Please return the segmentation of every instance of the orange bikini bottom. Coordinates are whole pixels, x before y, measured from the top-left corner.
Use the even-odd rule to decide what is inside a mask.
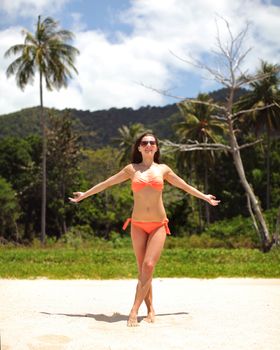
[[[149,222],[137,221],[131,218],[128,218],[125,222],[123,226],[123,230],[125,230],[130,222],[131,222],[131,224],[142,229],[147,233],[149,234],[153,232],[156,229],[162,226],[164,226],[166,231],[166,234],[171,234],[168,225],[168,220],[167,218],[164,220],[160,222]]]

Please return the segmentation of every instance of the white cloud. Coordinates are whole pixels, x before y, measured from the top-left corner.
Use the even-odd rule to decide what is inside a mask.
[[[71,15],[73,22],[71,30],[74,32],[78,32],[85,31],[87,27],[86,23],[83,21],[83,17],[82,13],[76,12],[72,12]]]
[[[59,10],[70,0],[11,0],[1,0],[1,10],[9,16],[13,17],[17,16],[30,17],[34,17],[34,13],[36,14],[45,13],[43,12],[54,13]]]
[[[32,102],[33,94],[30,88],[27,88],[24,93],[19,90],[16,86],[14,79],[7,79],[5,72],[10,62],[10,59],[4,59],[4,54],[7,49],[11,46],[19,42],[22,42],[21,29],[22,28],[17,27],[9,29],[0,32],[0,114],[8,112],[17,110],[21,108],[21,106],[33,106],[35,102]]]
[[[249,55],[245,65],[253,70],[258,66],[260,58],[273,62],[279,62],[279,53],[278,34],[280,30],[280,8],[263,3],[259,0],[238,0],[234,1],[218,0],[214,2],[210,0],[133,0],[128,10],[121,15],[121,21],[131,24],[132,30],[130,34],[118,33],[118,41],[111,42],[110,38],[100,31],[87,31],[83,25],[81,15],[74,15],[74,24],[77,30],[74,45],[79,48],[81,53],[76,62],[79,73],[71,82],[68,88],[55,92],[45,94],[45,105],[63,108],[69,107],[94,110],[115,107],[131,107],[135,108],[145,105],[161,105],[166,103],[166,99],[162,96],[139,85],[140,82],[159,89],[166,89],[178,85],[177,81],[186,86],[191,84],[191,80],[184,82],[184,72],[202,74],[195,68],[177,59],[170,54],[170,50],[184,58],[191,54],[197,57],[209,58],[206,54],[215,46],[216,36],[216,28],[215,19],[218,13],[230,22],[234,34],[238,33],[245,26],[246,20],[251,23],[250,30],[245,44],[253,47],[253,51]],[[14,78],[7,80],[4,75],[4,70],[8,63],[1,58],[5,50],[11,45],[23,41],[19,34],[19,27],[0,32],[0,114],[29,106],[37,105],[39,101],[37,85],[27,88],[25,94],[15,88]],[[201,81],[200,90],[217,86],[207,81]],[[225,33],[223,25],[220,30],[222,38]],[[42,7],[45,2],[41,0]]]
[[[254,55],[270,60],[279,60],[279,56],[275,55],[279,50],[279,38],[278,34],[280,30],[280,7],[265,5],[261,0],[238,0],[234,1],[220,0],[194,0],[190,1],[180,0],[164,0],[160,1],[140,0],[136,0],[133,7],[123,14],[122,19],[126,22],[133,24],[134,28],[133,36],[139,35],[143,38],[151,40],[160,44],[162,48],[168,48],[184,58],[190,54],[196,56],[200,56],[208,52],[212,48],[216,46],[216,41],[217,33],[215,20],[217,19],[220,30],[220,34],[222,39],[226,38],[227,31],[219,16],[224,18],[229,21],[233,33],[236,34],[244,28],[247,22],[251,22],[247,43],[254,48]],[[170,56],[163,58],[165,62],[167,62],[178,67],[188,69],[194,69],[190,66],[174,62],[174,58]],[[248,66],[252,65],[248,60]]]
[[[156,60],[149,59],[146,55],[139,55],[138,49],[134,49],[131,40],[120,43],[111,44],[102,33],[92,31],[82,32],[77,34],[75,46],[79,48],[81,54],[77,62],[77,67],[79,74],[76,84],[71,87],[79,91],[82,97],[79,108],[88,109],[96,109],[109,108],[113,106],[118,107],[138,107],[142,104],[158,104],[163,103],[163,99],[161,95],[154,94],[140,86],[138,82],[150,80],[154,84],[168,79],[168,72],[166,68],[163,64]],[[49,94],[48,98],[53,99],[54,94]]]

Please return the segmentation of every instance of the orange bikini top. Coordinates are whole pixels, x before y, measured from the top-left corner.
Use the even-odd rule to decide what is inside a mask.
[[[156,190],[161,191],[163,191],[162,190],[164,186],[164,182],[161,176],[159,175],[157,175],[152,177],[148,180],[141,177],[137,177],[133,179],[131,184],[131,188],[133,192],[137,192],[141,190],[143,188],[147,186],[150,186]]]

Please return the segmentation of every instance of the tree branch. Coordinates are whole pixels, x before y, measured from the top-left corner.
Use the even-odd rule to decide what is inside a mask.
[[[271,107],[277,105],[276,103],[274,103],[261,107],[256,107],[251,109],[243,110],[242,110],[231,115],[232,118],[236,118],[238,115],[252,112],[259,110],[263,110]]]
[[[236,58],[236,61],[233,68],[235,72],[238,68],[239,69],[241,63],[247,55],[252,49],[253,48],[251,48],[247,49],[237,60]],[[241,74],[242,76],[242,73]]]
[[[166,153],[168,153],[178,151],[182,152],[201,151],[221,151],[232,152],[232,150],[230,146],[224,144],[218,143],[199,143],[198,141],[188,139],[186,144],[178,144],[173,142],[169,140],[161,140],[160,143],[163,147],[167,147],[169,150],[164,149]],[[245,148],[253,146],[263,141],[262,139],[249,143],[248,143],[238,147],[238,150],[241,150]]]
[[[209,72],[214,78],[217,81],[228,88],[232,87],[231,86],[231,84],[230,80],[221,73],[216,69],[212,68],[208,66],[202,62],[198,60],[193,59],[193,66],[197,67],[197,68],[205,70]]]
[[[137,83],[141,86],[151,90],[160,94],[164,96],[173,98],[178,100],[182,100],[185,99],[185,96],[171,95],[173,94],[168,93],[168,90],[165,90],[157,89],[153,87],[147,85],[141,82],[142,83]]]
[[[239,82],[238,87],[243,86],[241,85],[246,85],[263,80],[270,77],[271,75],[271,73],[266,73],[262,74],[257,74],[253,76],[248,75],[247,77],[245,74],[240,76],[239,81],[240,79],[240,84]]]
[[[252,146],[259,143],[263,141],[263,139],[259,139],[259,140],[249,143],[242,145],[238,147],[239,150]]]
[[[228,121],[227,120],[227,118],[225,116],[211,115],[210,118],[213,119],[224,122]]]
[[[274,237],[276,245],[280,245],[280,208],[279,206],[276,222],[276,224]]]
[[[167,97],[171,97],[178,100],[182,100],[178,103],[182,103],[184,102],[189,103],[202,104],[214,107],[223,111],[226,111],[226,108],[217,104],[209,102],[202,101],[190,98],[182,97],[184,96],[173,95],[167,92],[169,90],[163,90],[154,88],[143,83],[139,83],[141,84],[139,85],[144,87],[160,94]]]
[[[179,103],[187,102],[186,103],[202,104],[216,108],[221,110],[225,112],[227,111],[226,107],[210,102],[202,101],[194,99],[189,98],[187,99],[185,98],[184,100]]]
[[[246,194],[247,200],[248,209],[252,219],[253,223],[253,225],[257,233],[259,234],[259,229],[254,215],[252,210],[250,198],[248,194]]]
[[[163,140],[162,142],[161,140],[161,145],[170,149],[171,149],[170,152],[174,152],[177,150],[186,152],[193,151],[211,150],[220,151],[231,151],[231,147],[223,144],[214,143],[216,144],[204,143],[199,143],[198,141],[188,140],[189,144],[177,144],[169,140]]]

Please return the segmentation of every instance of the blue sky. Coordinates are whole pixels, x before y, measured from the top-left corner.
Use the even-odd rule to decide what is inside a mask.
[[[280,0],[267,1],[261,0],[218,0],[214,2],[210,0],[90,0],[0,0],[0,115],[39,104],[38,81],[32,86],[28,86],[23,93],[16,86],[14,77],[6,79],[5,71],[12,58],[4,59],[3,54],[11,45],[22,43],[21,29],[25,28],[32,32],[38,15],[51,16],[58,20],[62,27],[73,31],[76,36],[73,45],[79,48],[80,54],[76,63],[79,73],[69,84],[68,88],[52,92],[45,92],[45,104],[50,107],[92,110],[127,107],[137,108],[148,105],[164,105],[178,101],[176,99],[168,98],[144,87],[143,84],[157,89],[168,90],[171,94],[183,97],[195,97],[200,92],[207,92],[221,87],[206,73],[176,58],[170,51],[187,60],[191,55],[203,60],[207,64],[213,64],[209,53],[216,45],[216,19],[223,39],[225,34],[225,27],[219,15],[229,20],[234,35],[244,28],[246,22],[250,22],[250,28],[245,41],[245,47],[252,47],[243,68],[252,72],[258,68],[261,58],[273,63],[280,63],[279,33],[280,29]]]
[[[112,35],[117,30],[121,30],[129,33],[131,26],[123,24],[118,18],[119,15],[130,6],[130,1],[126,0],[104,0],[100,1],[94,0],[72,0],[70,1],[60,1],[61,5],[56,8],[55,11],[49,9],[46,2],[46,7],[38,6],[38,8],[44,10],[41,15],[49,15],[53,16],[60,21],[61,25],[68,28],[73,25],[73,14],[80,14],[82,20],[86,30],[94,29],[93,30],[98,29]],[[36,22],[36,14],[29,16],[26,13],[19,16],[14,15],[8,11],[8,17],[7,12],[0,9],[0,29],[4,29],[10,25],[21,25],[32,30],[34,22]],[[35,10],[35,6],[32,7],[32,3],[35,4],[35,1],[30,1],[30,6]],[[29,3],[23,1],[20,3]]]

